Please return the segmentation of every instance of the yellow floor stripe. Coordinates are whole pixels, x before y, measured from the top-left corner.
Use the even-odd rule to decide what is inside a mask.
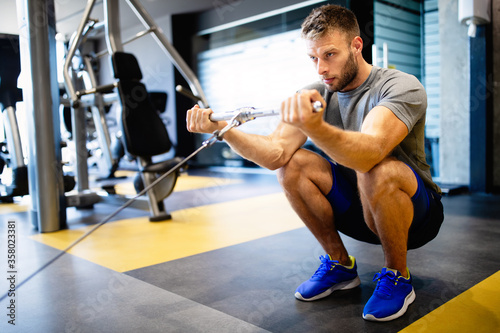
[[[15,213],[28,211],[30,208],[31,203],[30,200],[29,196],[25,196],[18,200],[18,199],[13,203],[1,203],[0,206],[0,215],[5,214]]]
[[[70,253],[119,272],[131,270],[233,245],[271,235],[303,227],[302,223],[293,211],[282,192],[253,198],[203,206],[172,212],[173,220],[168,222],[152,223],[148,221],[148,217],[130,219],[113,222],[103,226],[70,251]],[[62,250],[87,231],[90,227],[74,230],[65,230],[53,233],[38,234],[31,237],[36,240]]]
[[[242,183],[244,181],[240,179],[233,179],[213,177],[194,176],[181,174],[177,181],[174,192],[178,192],[197,189],[211,187],[225,186],[226,185]],[[117,194],[124,195],[135,195],[136,193],[132,182],[123,182],[115,185],[115,189]],[[123,174],[129,176],[127,177],[132,177],[134,173],[132,175],[128,174]]]
[[[234,179],[214,177],[208,177],[185,175],[181,174],[175,186],[174,191],[184,191],[197,189],[211,187],[216,187],[237,184],[243,183],[243,179]]]
[[[500,271],[494,274],[418,320],[401,331],[401,333],[410,333],[423,332],[427,333],[460,332],[472,332],[476,333],[485,332],[500,332]]]

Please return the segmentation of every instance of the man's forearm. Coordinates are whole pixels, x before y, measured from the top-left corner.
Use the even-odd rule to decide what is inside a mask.
[[[246,133],[233,129],[225,134],[224,139],[233,150],[239,155],[265,168],[272,170],[277,169],[284,165],[283,158],[283,149],[269,136],[265,136]]]
[[[322,123],[322,127],[308,133],[304,132],[321,150],[336,162],[344,166],[360,172],[366,172],[370,170],[385,157],[385,153],[375,137],[371,135],[359,132],[348,131],[342,130],[326,123]]]

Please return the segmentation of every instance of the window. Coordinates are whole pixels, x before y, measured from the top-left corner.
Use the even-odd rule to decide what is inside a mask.
[[[271,108],[279,108],[281,101],[306,85],[318,79],[313,66],[306,53],[304,43],[300,37],[300,30],[293,30],[287,32],[220,47],[202,52],[198,56],[198,76],[212,108],[216,112],[228,111],[242,107]],[[240,129],[256,133],[263,134],[271,131],[276,124],[276,119],[266,118],[245,125]]]

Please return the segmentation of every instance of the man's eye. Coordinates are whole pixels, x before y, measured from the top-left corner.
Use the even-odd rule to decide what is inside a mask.
[[[318,59],[317,58],[313,56],[310,56],[310,60],[314,62]]]

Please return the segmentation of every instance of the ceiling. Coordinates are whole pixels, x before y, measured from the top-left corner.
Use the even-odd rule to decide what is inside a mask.
[[[142,0],[140,2],[155,20],[163,16],[184,13],[197,12],[214,8],[215,4],[214,0]],[[85,0],[54,0],[57,31],[69,36],[77,29],[87,3]],[[18,32],[17,21],[16,0],[0,0],[0,33],[17,34]],[[130,26],[131,22],[139,24],[135,16],[128,7],[124,0],[119,0],[120,14],[120,19],[122,26]],[[92,11],[91,18],[103,19],[103,0],[97,0]]]

